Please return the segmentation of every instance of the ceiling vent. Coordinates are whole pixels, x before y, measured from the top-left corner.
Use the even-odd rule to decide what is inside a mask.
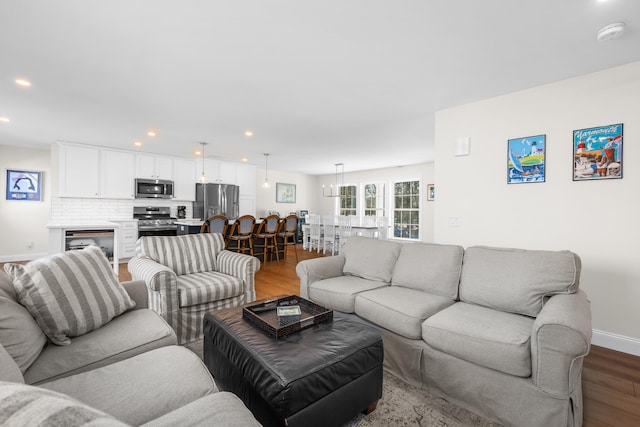
[[[624,31],[625,25],[624,23],[614,23],[606,26],[600,29],[597,33],[597,41],[606,41],[616,39],[621,37]]]

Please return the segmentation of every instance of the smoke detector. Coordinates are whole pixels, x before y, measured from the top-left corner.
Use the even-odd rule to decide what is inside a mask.
[[[597,41],[606,41],[616,39],[621,37],[624,31],[625,25],[624,23],[614,23],[606,26],[600,29],[597,33]]]

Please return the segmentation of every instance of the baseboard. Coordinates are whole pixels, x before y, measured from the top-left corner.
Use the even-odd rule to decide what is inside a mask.
[[[49,255],[46,253],[30,253],[26,254],[21,254],[4,256],[0,256],[0,263],[25,261],[28,261],[40,258]]]
[[[593,329],[592,336],[591,344],[630,354],[637,356],[640,356],[640,340],[638,339]]]

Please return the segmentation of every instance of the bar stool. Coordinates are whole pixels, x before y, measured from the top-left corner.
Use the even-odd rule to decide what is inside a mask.
[[[229,227],[228,224],[229,221],[227,217],[223,215],[215,215],[205,220],[200,229],[200,233],[218,233],[222,234],[226,247],[227,239],[228,241],[227,231]]]
[[[287,251],[287,247],[293,245],[296,258],[296,262],[298,262],[297,245],[298,221],[298,217],[292,214],[286,217],[282,226],[280,233],[278,233],[278,236],[283,238],[284,250],[285,258]]]
[[[279,230],[280,220],[279,215],[269,215],[262,221],[254,237],[257,241],[255,245],[256,248],[261,247],[263,248],[263,261],[267,262],[267,254],[271,251],[275,251],[276,258],[279,262],[279,253],[277,249],[277,242],[276,238]],[[258,241],[262,240],[262,244]]]
[[[236,242],[235,248],[230,245],[227,249],[241,253],[244,253],[248,251],[251,256],[254,256],[253,245],[253,236],[252,234],[255,223],[255,218],[251,215],[245,215],[236,219],[232,227],[232,231],[229,235],[229,243]]]

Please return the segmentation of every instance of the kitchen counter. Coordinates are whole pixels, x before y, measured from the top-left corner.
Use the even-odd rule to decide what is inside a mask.
[[[65,221],[53,222],[47,224],[47,228],[52,229],[95,229],[120,227],[119,223],[114,221],[100,220],[63,220]]]

